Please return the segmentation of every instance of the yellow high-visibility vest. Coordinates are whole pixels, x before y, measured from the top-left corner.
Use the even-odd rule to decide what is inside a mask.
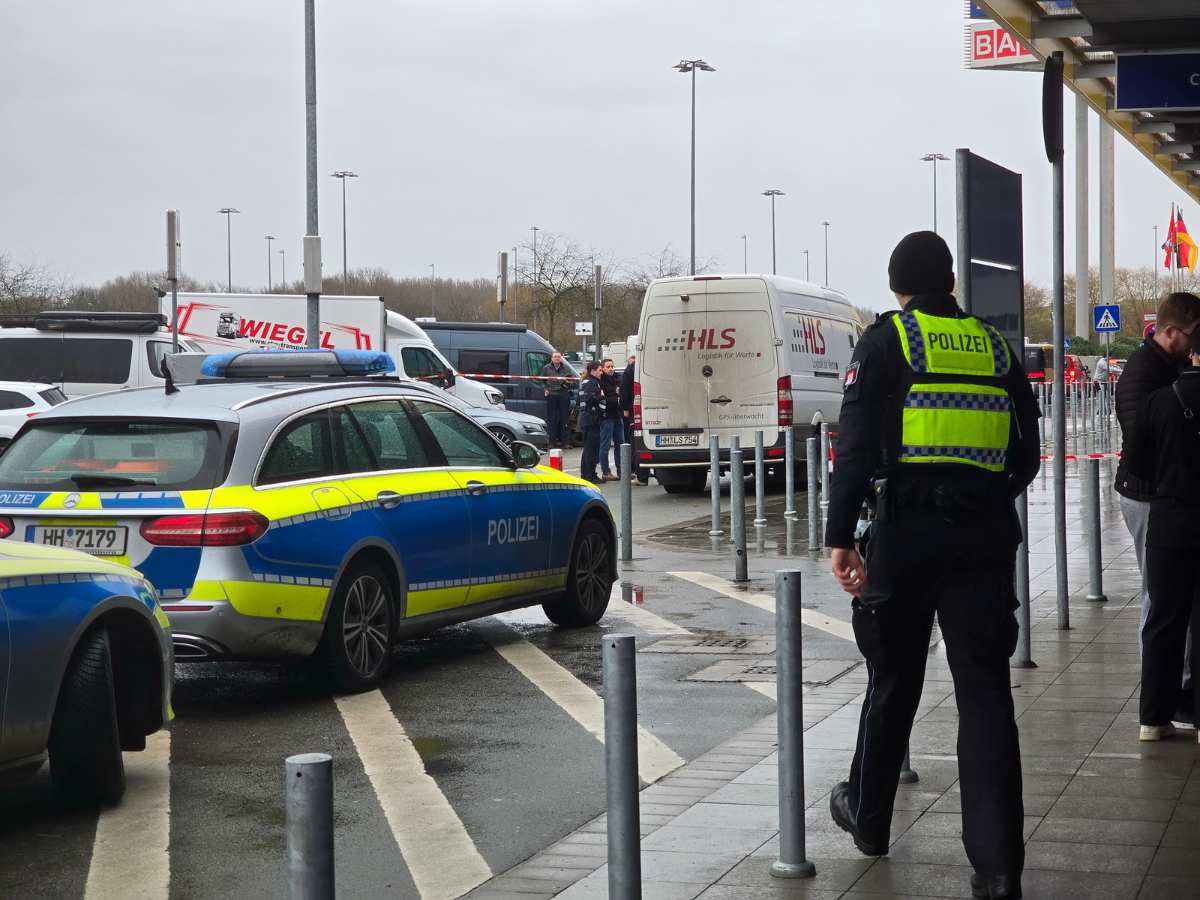
[[[903,402],[900,446],[896,461],[902,464],[952,463],[972,466],[992,472],[1002,472],[1006,469],[1013,407],[1004,383],[1012,362],[1006,342],[991,325],[975,317],[951,318],[913,311],[893,316],[905,359],[913,372],[913,382]]]

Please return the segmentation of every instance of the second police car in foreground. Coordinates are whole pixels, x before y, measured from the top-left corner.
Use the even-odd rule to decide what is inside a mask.
[[[379,682],[389,667],[391,647],[398,638],[513,608],[540,604],[556,625],[594,624],[604,614],[615,575],[615,528],[604,498],[593,485],[538,464],[537,449],[518,441],[507,449],[486,430],[421,387],[377,376],[393,368],[387,355],[360,351],[244,351],[207,359],[198,383],[107,394],[72,402],[29,421],[0,460],[0,535],[10,540],[73,547],[135,566],[157,587],[172,627],[177,661],[318,656],[340,690],[363,690]]]

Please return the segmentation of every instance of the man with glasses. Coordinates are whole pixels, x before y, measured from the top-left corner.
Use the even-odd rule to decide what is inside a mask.
[[[1142,580],[1141,610],[1139,628],[1139,653],[1141,649],[1140,637],[1149,613],[1149,596],[1146,586],[1145,551],[1151,499],[1154,494],[1154,485],[1138,477],[1130,470],[1126,457],[1144,425],[1141,419],[1149,394],[1175,383],[1182,367],[1188,363],[1191,334],[1200,322],[1200,298],[1186,291],[1168,294],[1159,307],[1154,331],[1130,357],[1116,386],[1115,399],[1116,412],[1122,435],[1122,457],[1118,465],[1114,487],[1119,494],[1122,516],[1132,538]],[[1176,720],[1194,721],[1189,690],[1181,691],[1181,707]],[[1142,740],[1156,740],[1166,734],[1143,729]],[[1191,677],[1185,652],[1184,685],[1190,684]]]

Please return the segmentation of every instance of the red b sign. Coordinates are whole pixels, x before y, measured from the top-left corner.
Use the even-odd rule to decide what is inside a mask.
[[[967,24],[967,65],[972,68],[1002,67],[1036,63],[1036,57],[1024,48],[1005,28],[989,21],[978,21]]]

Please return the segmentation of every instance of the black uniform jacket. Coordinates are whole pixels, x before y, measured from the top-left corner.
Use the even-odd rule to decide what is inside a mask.
[[[899,421],[885,422],[887,410],[898,409],[912,380],[911,367],[906,363],[891,312],[880,315],[858,342],[845,377],[844,396],[839,419],[836,460],[831,483],[825,542],[829,548],[851,548],[861,507],[871,488],[871,478],[886,473],[885,447],[899,445]],[[1006,478],[1009,496],[1019,495],[1036,475],[1040,464],[1037,405],[1022,366],[1022,358],[1009,347],[1011,363],[1005,386],[1012,400],[1014,412],[1009,448],[1009,470],[1007,475],[994,475],[966,465],[939,463],[904,465],[905,478],[938,480],[957,479],[966,491],[975,486],[993,488],[997,479]],[[905,309],[934,315],[959,318],[966,316],[951,294],[916,295]]]
[[[1115,409],[1122,434],[1122,456],[1118,464],[1114,486],[1117,492],[1133,500],[1148,501],[1154,496],[1153,484],[1139,477],[1131,470],[1126,458],[1131,449],[1131,444],[1142,431],[1138,418],[1146,409],[1147,401],[1152,393],[1173,383],[1179,375],[1179,365],[1151,338],[1146,338],[1141,346],[1129,358],[1116,386],[1115,393]]]
[[[636,379],[635,363],[629,363],[623,371],[620,380],[620,407],[627,415],[627,417],[632,417],[634,394],[634,383]]]
[[[1153,487],[1147,544],[1161,547],[1200,548],[1200,402],[1200,369],[1192,367],[1183,371],[1176,384],[1183,399],[1182,404],[1173,386],[1161,388],[1151,394],[1138,417],[1138,428],[1126,442],[1127,449],[1121,463],[1143,484]],[[1194,558],[1181,559],[1179,565],[1195,565]],[[1186,418],[1184,403],[1193,413],[1193,419]]]

